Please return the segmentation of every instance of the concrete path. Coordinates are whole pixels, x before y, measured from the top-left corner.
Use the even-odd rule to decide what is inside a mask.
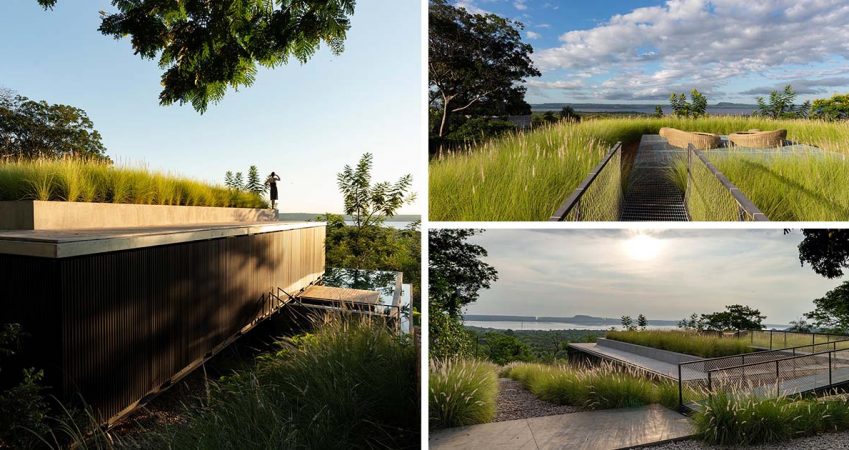
[[[684,203],[684,193],[669,179],[668,172],[679,156],[686,156],[686,151],[668,145],[667,141],[658,135],[643,135],[638,149],[633,168],[630,174],[626,191],[621,218],[622,221],[687,221],[688,219]]]
[[[626,364],[642,370],[654,373],[658,375],[673,379],[678,381],[678,365],[639,355],[626,351],[608,347],[600,346],[595,343],[570,343],[569,346],[600,358]],[[682,378],[685,380],[701,379],[707,377],[704,372],[686,369],[682,370]]]
[[[476,425],[432,432],[429,441],[429,449],[558,449],[607,450],[654,444],[691,437],[695,432],[691,423],[685,416],[658,405],[651,405],[645,407],[584,412]]]

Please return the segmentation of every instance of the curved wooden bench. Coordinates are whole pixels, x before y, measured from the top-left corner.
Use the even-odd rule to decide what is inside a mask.
[[[721,137],[717,134],[697,132],[689,132],[680,130],[673,128],[668,128],[664,127],[659,132],[660,136],[666,138],[669,145],[680,148],[687,148],[690,143],[697,149],[711,149],[721,147]]]
[[[752,148],[771,148],[783,146],[787,133],[786,128],[772,131],[764,131],[750,130],[747,132],[742,132],[734,133],[729,135],[729,141],[736,146]]]

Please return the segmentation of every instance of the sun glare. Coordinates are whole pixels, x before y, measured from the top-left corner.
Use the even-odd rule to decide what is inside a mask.
[[[648,261],[656,258],[660,253],[662,246],[662,242],[658,239],[649,235],[643,234],[637,234],[625,241],[625,251],[631,258],[640,261]]]

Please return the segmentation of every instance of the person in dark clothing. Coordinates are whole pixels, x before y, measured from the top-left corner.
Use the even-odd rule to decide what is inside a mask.
[[[265,185],[269,188],[271,203],[271,208],[276,210],[276,203],[278,199],[277,181],[280,181],[281,179],[275,172],[271,172],[265,183]]]

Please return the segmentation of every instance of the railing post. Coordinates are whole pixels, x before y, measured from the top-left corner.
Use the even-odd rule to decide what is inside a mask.
[[[713,398],[712,397],[713,390],[712,385],[712,371],[708,371],[708,391],[709,399]]]
[[[773,330],[770,330],[770,338],[769,349],[772,350],[773,348]]]
[[[784,348],[787,348],[787,333],[785,329],[784,336]]]
[[[779,366],[779,361],[777,360],[775,361],[776,369],[776,379],[777,393],[777,397],[780,397],[780,385]]]
[[[830,351],[828,354],[828,364],[829,386],[833,385],[832,384],[832,354]]]
[[[681,364],[679,362],[678,367],[678,382],[679,406],[679,410],[683,410],[683,401],[682,370]]]

